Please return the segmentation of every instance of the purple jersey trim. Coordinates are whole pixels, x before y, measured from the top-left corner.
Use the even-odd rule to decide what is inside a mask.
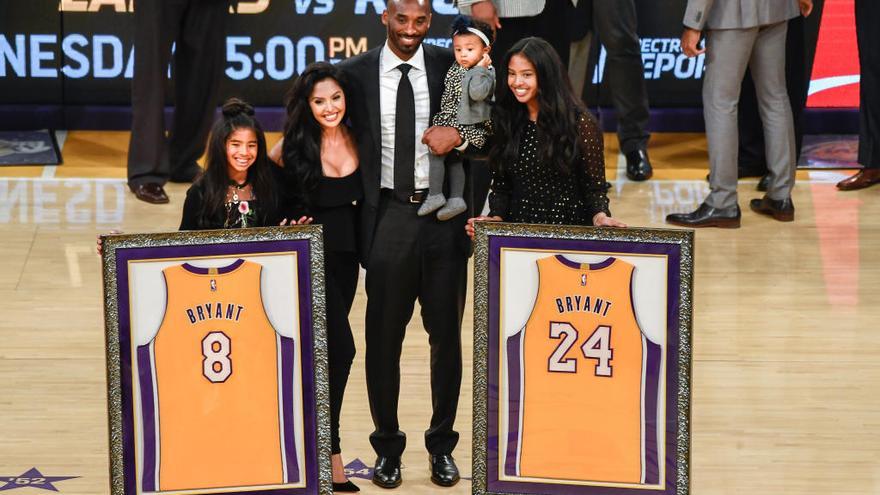
[[[659,388],[661,353],[661,347],[645,337],[646,347],[646,367],[644,371],[645,385],[644,405],[645,411],[645,459],[645,484],[658,484],[660,479],[659,460],[659,450],[657,440],[657,407]]]
[[[212,268],[198,267],[184,262],[181,266],[187,271],[194,274],[203,275],[208,275]],[[244,263],[245,259],[238,259],[229,265],[222,267],[216,267],[217,274],[224,274],[232,272]]]
[[[677,475],[676,455],[678,430],[677,416],[678,412],[678,363],[675,357],[679,344],[679,295],[681,250],[677,244],[655,243],[634,243],[623,241],[587,241],[576,239],[549,239],[522,237],[489,236],[488,273],[488,378],[488,419],[487,457],[488,465],[486,481],[487,489],[491,492],[551,495],[647,495],[645,490],[628,488],[568,485],[534,482],[501,481],[499,477],[498,438],[499,427],[498,422],[499,396],[497,388],[500,381],[499,366],[500,253],[502,248],[515,248],[565,251],[570,250],[584,251],[591,250],[610,252],[641,254],[656,254],[669,256],[667,287],[667,315],[668,340],[665,350],[667,355],[666,386],[666,423],[658,425],[654,420],[655,428],[665,428],[666,458],[655,461],[664,463],[666,467],[665,485],[658,490],[649,492],[661,495],[675,495]],[[647,368],[648,376],[654,376],[655,383],[659,377],[659,355],[652,359],[652,354],[656,353],[649,344]],[[646,471],[647,483],[651,476],[649,467]],[[656,444],[656,431],[650,439]],[[646,409],[652,406],[646,400]],[[654,450],[656,456],[658,451],[655,445]]]
[[[517,476],[517,456],[519,449],[520,411],[521,371],[520,360],[522,337],[523,333],[521,330],[507,339],[508,378],[508,434],[505,464],[505,476]]]
[[[589,263],[589,270],[597,270],[605,268],[613,264],[616,259],[613,257],[609,257],[601,262],[595,263]],[[578,269],[582,269],[582,263],[577,262],[569,259],[561,255],[556,255],[555,258],[562,264],[571,268]]]
[[[282,409],[284,433],[284,443],[286,455],[285,459],[287,475],[285,482],[294,484],[300,480],[300,476],[297,457],[295,438],[293,402],[294,358],[295,344],[292,338],[280,336],[281,346],[281,370],[282,392]]]
[[[141,409],[143,421],[143,442],[144,446],[143,469],[143,491],[156,491],[156,424],[152,372],[152,362],[150,352],[150,344],[138,346],[137,351],[139,381],[141,396]]]

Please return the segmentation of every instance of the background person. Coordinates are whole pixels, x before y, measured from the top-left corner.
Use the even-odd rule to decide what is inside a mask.
[[[856,31],[859,50],[859,57],[861,77],[860,84],[859,139],[858,162],[864,167],[861,171],[837,184],[839,190],[855,190],[865,188],[880,182],[880,28],[880,4],[875,0],[855,0]]]
[[[785,82],[785,44],[788,20],[801,14],[808,15],[813,7],[809,0],[771,0],[689,0],[684,20],[685,28],[681,42],[682,50],[689,58],[705,52],[707,68],[703,88],[703,103],[710,164],[710,193],[698,209],[690,213],[674,213],[666,217],[667,223],[690,227],[713,227],[739,228],[742,216],[737,201],[737,104],[746,67],[750,68],[757,91],[764,129],[769,176],[766,196],[750,201],[750,209],[781,221],[793,221],[794,208],[791,196],[795,178],[796,162],[794,128],[790,104]],[[707,30],[705,50],[697,48],[703,29]]]
[[[134,10],[134,45],[136,53],[132,83],[132,123],[128,157],[128,185],[137,198],[148,203],[161,204],[170,201],[163,187],[166,181],[190,183],[202,172],[196,161],[203,154],[217,100],[225,59],[225,27],[230,0],[150,0],[137,3]],[[167,137],[164,116],[168,67],[174,45],[172,71],[175,102],[173,122]]]

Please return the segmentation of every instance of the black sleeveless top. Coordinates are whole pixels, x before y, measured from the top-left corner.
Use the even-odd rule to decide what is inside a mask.
[[[311,195],[311,207],[314,223],[323,225],[324,245],[325,251],[349,252],[357,252],[358,224],[358,207],[364,196],[360,168],[345,177],[320,177],[317,186]]]

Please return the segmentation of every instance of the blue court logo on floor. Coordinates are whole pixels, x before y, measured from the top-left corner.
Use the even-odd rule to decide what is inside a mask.
[[[22,474],[17,476],[10,476],[0,475],[0,491],[4,491],[27,487],[57,492],[61,491],[53,484],[58,482],[79,477],[80,476],[45,476],[36,468],[34,467]]]
[[[374,469],[364,464],[360,459],[357,458],[347,464],[344,468],[346,476],[365,479],[372,479]]]

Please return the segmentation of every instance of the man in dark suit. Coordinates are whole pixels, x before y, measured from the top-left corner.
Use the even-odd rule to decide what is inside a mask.
[[[430,25],[431,11],[428,0],[389,0],[381,19],[387,30],[386,44],[338,64],[350,82],[348,107],[357,141],[365,192],[361,222],[363,263],[367,270],[366,369],[369,400],[375,430],[369,438],[377,455],[373,483],[388,489],[401,485],[400,460],[407,438],[399,428],[397,413],[400,385],[399,361],[406,327],[412,317],[416,299],[420,301],[422,321],[429,336],[433,416],[425,436],[433,482],[441,486],[453,486],[460,478],[451,454],[459,438],[453,429],[462,375],[461,324],[465,299],[467,259],[470,244],[463,229],[468,213],[443,222],[432,215],[418,217],[418,209],[428,192],[428,153],[442,154],[466,146],[455,127],[430,127],[430,119],[439,109],[445,74],[454,61],[451,51],[422,43]],[[469,208],[482,207],[482,201],[473,200]]]

